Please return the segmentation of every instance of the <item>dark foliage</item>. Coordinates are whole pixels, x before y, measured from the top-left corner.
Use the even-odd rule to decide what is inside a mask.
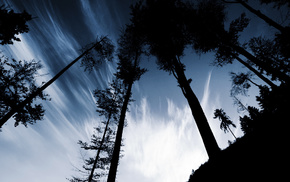
[[[143,42],[142,37],[138,36],[139,32],[135,31],[137,30],[131,28],[133,27],[128,25],[121,35],[118,41],[119,45],[118,54],[118,58],[119,58],[117,70],[116,77],[122,81],[125,87],[124,98],[121,109],[120,114],[116,137],[114,144],[114,148],[112,157],[111,164],[107,181],[113,182],[116,180],[117,170],[119,162],[120,154],[122,144],[122,140],[123,130],[125,125],[126,111],[127,113],[129,103],[133,100],[131,98],[132,92],[132,87],[135,81],[138,81],[142,75],[146,72],[146,69],[140,68],[139,63],[141,58]]]
[[[0,44],[2,45],[9,44],[13,44],[13,40],[17,41],[21,41],[20,40],[16,35],[23,33],[27,33],[29,30],[28,26],[27,26],[26,22],[31,20],[32,16],[25,11],[21,13],[15,13],[14,10],[7,8],[3,5],[1,6],[0,7]]]
[[[274,73],[276,72],[271,72],[272,68],[273,69],[279,70],[279,72],[289,76],[290,74],[290,56],[289,58],[285,57],[281,51],[280,47],[281,43],[274,40],[271,40],[267,39],[264,37],[256,37],[254,38],[253,38],[249,41],[248,45],[255,56],[257,58],[262,61],[263,65],[263,67],[258,66],[258,68],[260,72],[272,77],[272,80],[277,80],[279,76]]]
[[[88,44],[87,46],[83,48],[83,51],[87,50],[90,47],[94,45],[95,45],[93,50],[84,55],[83,59],[81,61],[81,67],[85,67],[85,71],[91,72],[94,68],[96,68],[106,61],[112,61],[115,47],[112,42],[108,37],[104,36],[100,37],[98,37],[95,43]]]
[[[185,65],[180,61],[184,53],[184,49],[193,42],[192,38],[192,34],[189,30],[190,28],[194,28],[194,26],[189,26],[192,18],[197,21],[202,21],[201,17],[197,17],[196,12],[192,5],[179,0],[149,0],[145,1],[141,1],[134,6],[131,7],[132,11],[131,15],[132,15],[131,21],[137,32],[140,31],[139,34],[144,40],[144,44],[148,47],[149,53],[157,58],[157,64],[161,70],[167,71],[175,77],[178,83],[178,85],[181,89],[191,108],[193,116],[197,124],[209,156],[215,155],[219,150],[217,143],[210,128],[206,117],[196,96],[189,85],[191,79],[187,79],[184,72],[185,70]],[[204,16],[208,16],[205,12]],[[199,6],[202,6],[202,1]],[[215,5],[215,2],[210,5]]]
[[[220,128],[221,129],[226,133],[230,128],[228,128],[232,125],[235,129],[236,125],[230,120],[229,115],[228,117],[223,109],[216,109],[214,113],[214,119],[219,119],[221,121]]]
[[[0,115],[2,117],[10,110],[13,108],[17,108],[19,103],[26,99],[30,94],[36,91],[38,87],[35,82],[35,77],[38,75],[37,72],[41,67],[40,63],[35,61],[34,60],[30,62],[24,61],[16,61],[15,59],[9,60],[6,58],[2,57],[0,61],[0,85],[1,95],[0,102],[1,106]],[[43,100],[47,100],[49,96],[41,92],[35,99],[24,106],[24,108],[19,109],[17,113],[13,116],[15,120],[15,126],[17,126],[21,123],[26,127],[28,123],[32,124],[39,120],[43,119],[44,111],[42,104],[33,101]]]
[[[113,124],[117,124],[120,117],[120,114],[123,101],[124,93],[123,86],[118,79],[114,79],[109,88],[102,90],[94,90],[94,96],[97,101],[97,112],[107,120],[103,121],[101,126],[95,128],[95,134],[92,135],[90,143],[79,141],[78,144],[85,150],[89,150],[96,151],[96,157],[92,158],[92,157],[84,160],[83,171],[81,171],[84,177],[72,177],[72,179],[68,179],[72,182],[91,182],[99,180],[108,174],[108,172],[113,153],[114,143],[115,136],[116,134],[112,128]]]
[[[253,74],[251,72],[243,73],[239,73],[237,74],[233,72],[230,72],[231,77],[232,81],[232,83],[231,96],[235,96],[239,94],[243,94],[241,95],[247,96],[248,94],[247,95],[248,90],[251,86],[251,84],[255,85],[255,86],[259,87],[261,86],[252,81]]]
[[[149,0],[142,3],[138,3],[134,6],[132,6],[132,16],[131,21],[134,26],[142,37],[144,38],[144,42],[149,46],[149,52],[158,58],[158,64],[161,69],[171,72],[173,64],[171,60],[177,56],[182,56],[185,47],[189,42],[189,35],[186,35],[186,28],[185,26],[187,7],[182,1],[176,0]]]

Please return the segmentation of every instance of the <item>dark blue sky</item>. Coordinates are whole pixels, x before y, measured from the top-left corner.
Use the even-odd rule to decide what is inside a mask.
[[[113,62],[102,65],[102,67],[90,74],[84,72],[79,63],[75,65],[58,80],[45,91],[53,100],[44,104],[46,111],[44,120],[25,129],[22,125],[14,129],[13,120],[9,120],[0,134],[0,172],[0,181],[17,182],[21,180],[33,182],[46,181],[64,181],[72,175],[77,174],[75,167],[82,167],[82,155],[87,156],[95,154],[82,152],[76,142],[81,139],[88,141],[95,127],[100,121],[92,95],[92,91],[97,88],[104,88],[111,79],[117,65]],[[124,131],[124,157],[121,159],[117,177],[119,181],[167,181],[187,181],[192,169],[198,168],[200,164],[207,160],[207,156],[197,129],[186,101],[174,77],[165,72],[158,70],[153,58],[143,58],[141,65],[149,70],[133,88],[133,97],[136,101],[130,105],[130,113],[127,113],[128,126]],[[66,65],[80,54],[80,49],[86,44],[94,41],[97,36],[106,35],[116,43],[122,26],[129,22],[129,6],[134,0],[50,0],[4,0],[0,4],[8,4],[16,11],[26,10],[36,18],[29,22],[30,32],[19,36],[23,42],[18,42],[13,45],[0,47],[4,55],[13,57],[19,60],[40,60],[44,67],[40,72],[43,76],[38,78],[38,82],[47,81]],[[244,70],[238,62],[220,69],[209,65],[214,59],[213,53],[198,55],[192,50],[188,48],[182,61],[186,64],[186,76],[192,79],[191,87],[199,99],[206,114],[214,134],[220,147],[224,149],[233,138],[229,133],[225,134],[219,128],[219,122],[212,119],[214,110],[222,107],[230,116],[237,126],[234,132],[238,137],[242,135],[239,124],[238,117],[246,113],[237,113],[230,94],[231,85],[229,72]],[[241,37],[241,43],[252,36],[265,35],[272,35],[276,31],[245,10],[239,5],[229,5],[228,22],[244,12],[252,19],[250,24]],[[246,105],[255,105],[254,97],[258,91],[253,89],[249,91],[250,97],[240,97]],[[262,7],[262,11],[271,15],[276,21],[281,22],[279,14]]]

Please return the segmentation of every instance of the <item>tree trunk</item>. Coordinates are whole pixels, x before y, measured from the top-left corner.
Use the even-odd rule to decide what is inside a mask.
[[[0,123],[0,128],[19,110],[23,108],[26,104],[30,103],[35,98],[44,90],[49,86],[65,72],[74,64],[79,60],[86,54],[94,48],[98,43],[95,44],[84,52],[69,64],[64,68],[56,75],[50,80],[41,87],[36,90],[36,91],[32,93],[23,101],[19,103],[16,107],[12,108],[11,109],[6,115],[1,118]]]
[[[231,133],[235,139],[237,139],[233,132],[232,131],[228,125],[228,128]]]
[[[90,175],[88,179],[88,182],[92,182],[94,171],[96,167],[97,162],[99,158],[100,152],[102,148],[102,146],[104,142],[106,134],[109,124],[111,117],[111,113],[109,113],[108,119],[106,125],[103,135],[99,148],[97,152],[97,154],[95,158],[95,159]]]
[[[235,45],[228,45],[231,47],[235,50],[240,54],[244,56],[248,59],[253,63],[259,67],[263,69],[267,72],[273,75],[278,78],[279,78],[280,81],[289,82],[290,82],[290,79],[288,75],[282,73],[278,70],[274,69],[273,68],[266,65],[258,59],[243,48],[239,46]]]
[[[284,27],[280,25],[276,22],[267,16],[262,13],[258,10],[256,10],[250,6],[245,2],[242,0],[237,0],[239,3],[251,12],[255,14],[257,16],[262,19],[271,26],[272,26],[277,29],[278,29],[282,34],[285,29]]]
[[[180,62],[176,57],[173,61],[174,69],[173,71],[177,74],[175,76],[181,88],[183,93],[187,100],[192,112],[192,114],[194,118],[201,136],[207,152],[209,158],[213,158],[214,157],[218,154],[220,150],[208,122],[206,117],[200,104],[196,96],[192,90],[186,77],[184,73],[184,70]]]
[[[128,86],[125,97],[124,102],[122,106],[121,113],[118,126],[115,142],[114,149],[111,161],[107,182],[115,182],[118,165],[119,161],[120,151],[122,139],[123,130],[125,122],[125,118],[128,105],[131,95],[131,91],[133,83],[132,81]]]
[[[242,64],[245,66],[254,73],[261,79],[266,83],[273,89],[275,89],[277,87],[274,83],[264,76],[259,72],[247,63],[237,56],[235,56],[235,60],[236,59]],[[259,86],[254,83],[255,85],[259,87]]]

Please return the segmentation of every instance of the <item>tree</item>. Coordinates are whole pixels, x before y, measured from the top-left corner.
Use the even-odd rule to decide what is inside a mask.
[[[241,94],[246,96],[248,90],[251,86],[250,82],[251,83],[256,86],[258,87],[262,87],[251,80],[252,76],[251,72],[243,73],[239,73],[237,74],[233,72],[230,73],[232,79],[232,83],[231,96],[234,96],[238,94]]]
[[[238,40],[241,32],[246,28],[249,23],[249,19],[243,14],[238,18],[230,23],[229,29],[227,32],[224,27],[225,12],[223,4],[218,3],[214,0],[210,1],[207,1],[197,6],[197,10],[193,9],[189,16],[189,17],[197,22],[189,21],[188,25],[188,30],[191,36],[193,47],[196,51],[205,53],[209,51],[216,51],[216,60],[215,64],[221,66],[227,64],[231,64],[235,59],[240,62],[273,88],[277,87],[269,80],[264,76],[252,67],[255,66],[262,68],[268,73],[275,74],[277,78],[281,81],[288,81],[289,77],[278,70],[274,68],[264,64],[261,60],[254,56],[245,49],[244,46],[241,46]],[[239,57],[241,55],[248,59],[248,63],[244,61]],[[215,27],[211,27],[211,23],[215,25]],[[209,18],[210,15],[213,18]]]
[[[250,40],[248,44],[248,45],[250,49],[253,53],[255,57],[256,57],[263,62],[263,64],[275,69],[284,74],[288,76],[290,76],[290,64],[289,66],[290,61],[290,57],[285,57],[281,51],[279,43],[277,40],[271,40],[261,36],[259,37],[255,37]],[[267,72],[263,69],[263,68],[259,67],[258,68],[261,73],[265,72],[265,75],[273,77],[270,79],[274,80],[277,80],[278,78],[276,74],[274,74]]]
[[[120,116],[120,111],[123,100],[124,95],[122,86],[118,79],[114,79],[109,88],[102,90],[98,89],[94,91],[94,96],[97,100],[97,104],[99,116],[103,116],[107,120],[101,123],[106,127],[99,127],[95,128],[97,133],[102,134],[102,138],[95,134],[92,137],[90,146],[87,142],[78,141],[79,143],[84,150],[96,150],[97,152],[95,158],[90,158],[85,160],[85,164],[83,167],[87,172],[83,173],[87,175],[82,178],[78,177],[74,177],[69,181],[74,182],[79,181],[84,182],[88,181],[89,182],[95,181],[102,177],[106,175],[106,172],[109,167],[110,162],[112,157],[114,143],[113,140],[115,137],[115,132],[111,129],[110,124],[112,127],[112,121],[114,121],[113,124],[116,124]]]
[[[228,1],[224,1],[224,2],[229,3],[239,3],[243,6],[248,10],[253,13],[257,16],[263,20],[271,26],[272,26],[282,32],[283,32],[287,33],[285,31],[285,27],[282,26],[264,14],[260,12],[261,11],[255,9],[246,3],[246,1],[242,0],[237,0],[233,2]],[[278,3],[278,5],[286,4],[286,2],[282,2],[284,3]],[[262,1],[264,0],[260,0]]]
[[[188,20],[187,14],[189,10],[188,7],[190,5],[178,0],[148,0],[143,3],[141,1],[134,6],[132,6],[132,16],[131,21],[135,27],[140,33],[143,38],[144,36],[145,43],[149,48],[149,52],[157,58],[157,63],[160,69],[169,72],[169,74],[173,74],[177,80],[182,92],[187,100],[192,112],[194,118],[199,130],[207,152],[210,158],[215,156],[220,150],[214,137],[204,113],[196,96],[189,85],[190,80],[187,79],[184,72],[185,70],[185,66],[181,61],[185,47],[190,44],[189,35],[185,25]]]
[[[84,58],[88,58],[88,61],[91,64],[85,65],[87,69],[91,69],[91,66],[96,66],[105,61],[106,60],[111,61],[114,47],[110,40],[106,37],[102,37],[97,39],[96,43],[92,45],[87,49],[79,56],[64,68],[56,75],[51,79],[40,87],[39,88],[35,88],[31,94],[23,100],[22,100],[14,107],[10,109],[8,113],[7,113],[3,116],[2,117],[0,121],[0,129],[5,123],[6,121],[16,113],[20,111],[23,107],[29,103],[35,98],[39,95],[50,85],[55,81],[73,65],[79,60],[89,53],[90,51],[94,49],[95,55],[96,55],[94,59],[95,60],[89,60],[90,56]],[[84,62],[87,60],[85,59],[82,61]]]
[[[129,104],[132,93],[132,87],[134,82],[139,80],[142,75],[147,71],[139,67],[139,63],[141,58],[142,50],[142,39],[138,39],[140,38],[131,26],[127,25],[126,29],[123,31],[121,36],[118,41],[119,46],[118,55],[118,59],[119,59],[116,76],[118,78],[122,81],[125,87],[125,92],[126,92],[122,106],[116,136],[112,158],[108,177],[107,182],[114,182],[116,178],[117,171],[119,160],[122,138],[123,130],[125,123],[126,112]]]
[[[28,25],[27,27],[26,22],[32,20],[32,16],[25,11],[21,13],[15,13],[14,10],[6,8],[3,4],[0,7],[0,44],[2,45],[9,44],[13,44],[13,40],[18,41],[20,41],[19,37],[14,36],[23,33],[27,33],[29,30]]]
[[[24,101],[28,97],[37,90],[37,86],[35,82],[35,77],[38,75],[37,72],[42,67],[40,63],[33,60],[29,62],[27,61],[17,61],[14,59],[10,60],[7,58],[2,57],[0,60],[0,107],[1,105],[0,113],[0,117],[2,117],[6,114],[12,109],[17,108],[17,104]],[[43,119],[44,111],[43,106],[39,102],[39,100],[48,100],[48,95],[41,92],[35,98],[31,100],[27,103],[13,116],[15,120],[15,127],[21,123],[27,127],[27,123],[32,124],[39,120]]]
[[[214,113],[214,119],[218,119],[217,118],[221,121],[220,128],[222,130],[226,133],[226,132],[230,131],[232,135],[233,135],[235,139],[237,139],[236,137],[230,128],[230,124],[231,125],[235,128],[236,128],[236,125],[230,120],[229,115],[228,117],[223,109],[216,109]]]

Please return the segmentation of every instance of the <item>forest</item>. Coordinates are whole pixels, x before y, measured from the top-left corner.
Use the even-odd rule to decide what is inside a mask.
[[[127,151],[122,149],[124,145],[124,134],[127,124],[127,116],[130,111],[130,104],[137,102],[134,97],[134,88],[146,74],[150,74],[150,69],[143,67],[144,62],[153,62],[160,72],[164,72],[174,79],[180,95],[184,98],[190,111],[190,116],[193,120],[202,141],[208,160],[188,174],[188,182],[205,181],[214,179],[226,181],[238,180],[264,180],[272,177],[276,182],[286,178],[286,167],[281,166],[288,157],[286,146],[288,140],[287,125],[290,97],[290,25],[290,2],[282,0],[257,0],[254,8],[247,0],[199,0],[141,0],[131,4],[128,23],[119,28],[119,35],[116,41],[108,35],[96,34],[96,40],[80,45],[78,55],[69,60],[69,64],[64,66],[47,81],[39,82],[41,76],[39,72],[44,66],[41,61],[31,60],[20,60],[1,53],[0,72],[1,107],[0,114],[0,138],[8,122],[13,122],[15,127],[22,125],[26,127],[37,125],[46,117],[46,103],[55,99],[45,91],[60,80],[74,66],[80,66],[83,72],[90,75],[112,63],[117,64],[111,79],[106,80],[105,88],[97,87],[91,93],[98,117],[100,121],[92,128],[93,132],[89,141],[80,138],[77,142],[80,151],[88,151],[92,156],[84,156],[82,167],[77,169],[77,173],[67,177],[66,181],[75,182],[118,181],[118,167]],[[231,88],[228,92],[238,112],[246,113],[239,116],[239,121],[233,121],[225,108],[217,108],[212,111],[214,118],[208,118],[195,91],[195,77],[190,78],[186,73],[188,64],[186,57],[189,51],[199,55],[210,55],[212,60],[209,66],[218,67],[221,72],[224,67],[237,62],[242,69],[232,70],[227,78],[231,81]],[[0,41],[1,47],[10,46],[22,41],[20,34],[32,34],[29,22],[37,21],[39,15],[31,14],[25,10],[21,12],[14,11],[11,7],[0,4]],[[221,131],[231,134],[233,139],[225,149],[221,149],[209,122],[213,119],[219,126]],[[254,23],[249,17],[254,17],[262,21],[264,26],[270,27],[272,31],[267,32],[267,36],[247,31]],[[246,97],[252,88],[258,91],[254,101],[257,105],[251,106],[239,98]],[[256,7],[280,12],[283,22],[279,22],[270,14],[266,14]],[[239,6],[243,11],[237,18],[230,21],[231,17],[230,11],[233,6]],[[243,136],[236,136],[235,130],[239,127],[242,132]],[[183,166],[174,166],[179,169]]]

